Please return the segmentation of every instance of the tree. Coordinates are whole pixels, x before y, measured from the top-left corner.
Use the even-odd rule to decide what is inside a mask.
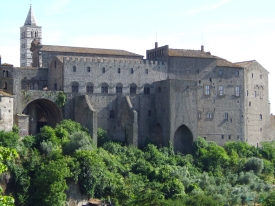
[[[13,158],[17,157],[18,155],[16,151],[16,150],[8,148],[7,148],[0,146],[0,174],[7,170],[7,166],[4,163],[5,161],[10,160]],[[0,205],[7,206],[13,206],[14,204],[14,199],[12,197],[8,196],[6,196],[2,195],[3,191],[3,190],[0,186]]]
[[[250,158],[245,164],[245,167],[247,171],[248,171],[252,170],[254,173],[259,174],[261,173],[264,167],[264,163],[263,160],[255,157]]]
[[[64,205],[66,199],[66,195],[64,192],[67,187],[66,180],[67,178],[71,177],[70,169],[69,168],[66,159],[60,159],[56,161],[49,161],[49,163],[43,164],[39,169],[34,180],[34,192],[32,201],[32,205],[57,206]]]
[[[70,135],[68,139],[69,139],[69,142],[66,143],[63,150],[64,152],[64,154],[70,154],[70,155],[74,153],[77,149],[87,150],[91,150],[96,147],[95,146],[91,137],[87,135],[88,134],[82,131],[78,131]]]

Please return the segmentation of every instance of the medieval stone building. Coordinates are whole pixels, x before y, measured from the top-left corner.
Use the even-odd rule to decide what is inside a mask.
[[[270,124],[270,113],[268,97],[268,72],[256,60],[237,63],[233,63],[204,51],[203,45],[199,50],[173,49],[167,45],[159,47],[156,43],[154,48],[147,50],[145,59],[140,55],[122,50],[101,49],[48,45],[41,44],[41,27],[37,27],[31,7],[25,23],[20,31],[21,39],[21,67],[14,67],[10,65],[1,65],[0,81],[3,86],[3,91],[14,96],[13,110],[14,114],[14,124],[18,125],[22,134],[36,134],[43,125],[49,125],[53,126],[63,118],[69,118],[79,122],[90,130],[95,141],[97,128],[102,128],[106,130],[111,138],[141,147],[147,142],[151,142],[159,146],[168,146],[169,142],[173,144],[176,152],[190,153],[192,142],[199,136],[222,145],[228,141],[245,141],[256,146],[261,141],[274,139]],[[64,106],[57,105],[57,96],[62,93],[67,94],[67,100]],[[23,41],[30,52],[22,48]]]

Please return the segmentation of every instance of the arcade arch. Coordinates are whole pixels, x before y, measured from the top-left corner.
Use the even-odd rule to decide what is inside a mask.
[[[62,120],[62,113],[60,109],[55,103],[50,100],[46,99],[37,99],[27,104],[25,108],[22,113],[26,115],[29,115],[29,134],[34,135],[32,134],[36,134],[40,132],[40,128],[44,126],[44,125],[48,125],[54,127]]]

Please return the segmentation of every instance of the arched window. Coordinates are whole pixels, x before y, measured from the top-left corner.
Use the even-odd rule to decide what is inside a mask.
[[[101,86],[101,93],[108,93],[108,87],[109,87],[107,83],[103,83]]]
[[[39,32],[35,31],[35,37],[38,37],[38,33]]]
[[[133,83],[130,85],[130,94],[136,94],[136,91],[137,85]]]
[[[5,81],[4,85],[4,89],[7,89],[7,83]]]
[[[87,67],[87,72],[90,72],[91,68],[90,70],[90,67]]]
[[[72,91],[73,93],[77,93],[79,88],[79,84],[77,82],[73,82],[71,85],[72,87]]]
[[[115,110],[110,110],[109,115],[110,120],[111,119],[115,119]]]
[[[135,73],[134,72],[133,68],[131,68],[131,74]]]
[[[121,71],[119,67],[117,71],[119,74]]]
[[[9,77],[9,74],[7,70],[6,73],[6,77]]]
[[[202,115],[202,112],[200,111],[198,111],[197,116],[198,120],[200,120]]]
[[[102,73],[105,73],[105,67],[102,68]]]
[[[3,77],[6,77],[5,74],[6,76],[6,73],[4,69],[3,72]]]
[[[213,112],[212,111],[208,111],[207,114],[207,119],[213,119]]]
[[[86,93],[93,93],[93,84],[92,83],[88,83],[86,87]]]
[[[148,84],[147,83],[144,87],[144,94],[150,94],[150,85]]]
[[[121,94],[122,92],[123,85],[120,83],[119,82],[116,86],[116,93],[117,93]]]
[[[33,31],[31,31],[31,36],[33,39]]]
[[[262,120],[262,114],[259,115],[260,120]]]

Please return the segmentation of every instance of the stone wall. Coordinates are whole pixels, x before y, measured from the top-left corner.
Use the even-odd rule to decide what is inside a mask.
[[[7,131],[11,131],[13,126],[13,98],[12,96],[3,94],[2,90],[1,92],[0,90],[0,131],[2,130]]]
[[[88,83],[94,86],[94,93],[101,93],[101,87],[104,82],[109,86],[108,93],[116,93],[116,87],[118,84],[122,85],[122,93],[130,94],[130,84],[134,83],[137,85],[137,89],[136,93],[143,93],[143,89],[145,84],[151,85],[153,82],[163,80],[167,78],[167,65],[162,62],[147,61],[131,59],[116,59],[110,58],[106,59],[102,58],[74,58],[68,57],[64,59],[64,83],[63,87],[65,92],[72,92],[72,83],[76,83],[79,85],[78,90],[79,93],[86,93],[86,87]],[[87,68],[90,68],[90,73],[89,71]],[[75,66],[75,72],[73,67]],[[58,76],[54,77],[58,79]]]
[[[272,139],[275,137],[271,137],[270,134],[274,134],[270,131],[270,112],[268,92],[268,73],[258,62],[254,61],[250,61],[245,65],[244,84],[245,95],[244,108],[244,117],[246,128],[245,126],[246,137],[246,141],[250,144],[254,145],[258,145],[262,141]]]

